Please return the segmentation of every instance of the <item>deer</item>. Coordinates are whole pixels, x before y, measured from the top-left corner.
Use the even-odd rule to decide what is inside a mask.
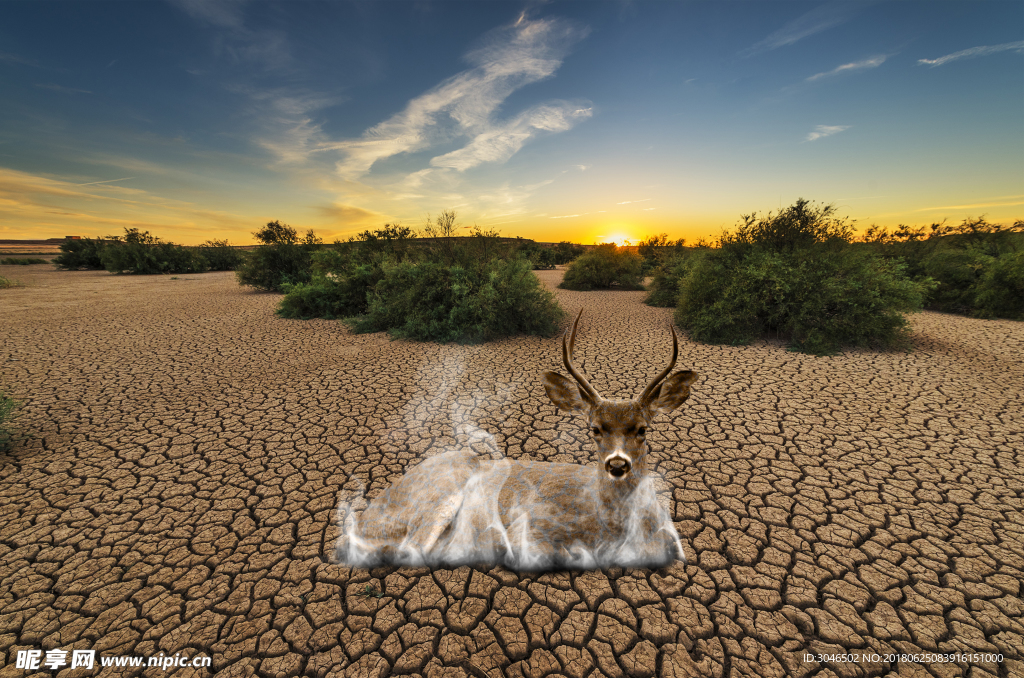
[[[680,539],[668,514],[658,502],[649,465],[647,435],[657,415],[670,413],[686,401],[698,374],[689,370],[672,373],[678,357],[678,339],[672,326],[672,359],[636,399],[604,399],[573,363],[573,353],[582,310],[562,338],[562,362],[572,379],[554,371],[543,372],[543,384],[548,398],[559,409],[584,417],[597,450],[597,465],[487,458],[468,451],[449,452],[426,459],[383,493],[372,500],[357,521],[350,509],[335,554],[344,565],[370,567],[383,564],[444,566],[500,564],[519,570],[590,569],[601,567],[662,567],[685,558]]]

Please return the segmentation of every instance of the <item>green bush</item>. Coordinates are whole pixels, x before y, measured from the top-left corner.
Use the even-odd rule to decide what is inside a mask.
[[[718,250],[707,250],[677,271],[680,276],[676,320],[695,340],[713,343],[743,344],[766,334],[787,338],[792,349],[814,354],[832,354],[845,345],[892,348],[908,346],[909,324],[903,314],[920,310],[927,294],[936,284],[929,279],[911,280],[901,259],[881,257],[869,248],[851,245],[852,230],[844,219],[837,218],[832,205],[818,207],[800,198],[796,203],[777,214],[744,216],[736,233],[723,233]]]
[[[308,283],[311,279],[309,249],[295,244],[274,244],[259,246],[235,271],[240,284],[266,291],[282,291],[284,285]]]
[[[310,282],[283,285],[286,294],[276,312],[283,317],[307,319],[315,317],[342,318],[366,314],[368,293],[383,278],[382,263],[386,261],[399,261],[411,259],[415,253],[409,241],[415,236],[411,229],[395,225],[385,225],[383,229],[364,232],[346,242],[335,242],[332,247],[313,252],[310,256]]]
[[[21,286],[18,282],[14,281],[0,275],[0,289],[7,289]]]
[[[198,248],[198,253],[207,261],[209,271],[227,271],[234,270],[241,265],[245,257],[242,251],[230,246],[227,240],[209,240]]]
[[[962,249],[944,248],[936,251],[921,262],[924,275],[937,281],[937,286],[927,300],[928,307],[938,311],[965,314],[970,314],[973,308],[976,294],[976,286],[981,279],[985,269],[994,263],[994,258],[976,251]]]
[[[531,271],[533,261],[522,256],[525,243],[512,245],[502,242],[497,233],[473,229],[471,237],[456,237],[455,211],[443,211],[434,222],[428,223],[427,234],[434,239],[423,246],[412,247],[413,232],[404,226],[386,225],[383,230],[361,232],[358,237],[311,254],[310,281],[283,286],[286,293],[277,311],[283,317],[351,318],[350,324],[359,332],[389,331],[393,336],[425,341],[473,343],[516,334],[553,334],[563,313],[550,294],[543,289]],[[539,261],[544,248],[528,252]]]
[[[544,246],[532,241],[527,241],[522,244],[518,245],[517,254],[522,258],[530,261],[534,270],[547,270],[555,268],[557,255],[553,248]]]
[[[696,340],[711,343],[744,344],[757,337],[771,334],[788,338],[794,350],[820,355],[835,353],[843,345],[892,347],[906,347],[910,326],[903,313],[920,310],[928,284],[907,279],[902,262],[886,260],[864,251],[813,248],[790,252],[754,250],[741,257],[719,250],[699,259],[681,284],[675,320]]]
[[[623,290],[643,290],[643,263],[641,257],[632,251],[618,248],[613,242],[596,247],[577,259],[569,266],[559,287],[565,289],[585,291],[616,288]]]
[[[526,260],[516,259],[495,259],[472,268],[464,268],[435,261],[387,263],[383,266],[383,278],[370,294],[368,316],[353,324],[357,332],[389,331],[392,336],[423,341],[473,343],[519,334],[554,335],[564,314],[551,294],[542,288]]]
[[[988,318],[997,317],[1024,321],[1024,250],[999,257],[987,267],[977,284],[977,291],[975,301],[975,315]]]
[[[61,253],[53,261],[59,269],[70,270],[101,270],[105,268],[101,258],[102,252],[109,246],[118,242],[119,237],[95,238],[65,239],[59,247]]]
[[[246,258],[235,271],[240,284],[267,291],[282,291],[285,285],[307,284],[312,280],[311,264],[311,254],[321,248],[322,242],[315,235],[312,230],[308,231],[304,239],[300,240],[295,229],[276,220],[253,234],[262,244]]]
[[[741,216],[741,222],[735,233],[723,233],[719,240],[720,248],[741,255],[754,250],[762,250],[790,252],[821,245],[841,246],[852,241],[853,229],[846,219],[836,217],[836,208],[832,205],[818,205],[799,197],[794,204],[776,214],[770,213],[758,219],[756,213]]]
[[[125,235],[96,239],[65,240],[60,246],[62,254],[53,261],[60,268],[72,270],[83,269],[105,269],[112,273],[142,274],[193,273],[209,270],[209,263],[198,248],[182,246],[167,242],[160,242],[159,238],[135,228],[125,228]]]
[[[0,391],[0,451],[5,451],[9,449],[13,442],[13,434],[10,427],[15,415],[15,411],[22,404]]]
[[[657,236],[652,236],[640,241],[637,252],[643,260],[643,272],[644,276],[650,275],[657,269],[681,256],[684,251],[685,239],[681,238],[674,241],[670,240],[667,234],[663,233]]]
[[[899,258],[907,263],[908,275],[919,281],[935,280],[936,284],[925,302],[926,309],[985,317],[1020,318],[1019,303],[1020,293],[1015,272],[1019,253],[1024,251],[1024,221],[1019,220],[1010,226],[988,223],[984,217],[964,219],[962,223],[953,226],[934,222],[929,228],[900,225],[891,234],[887,229],[874,226],[867,229],[861,238],[864,244],[885,257]]]
[[[282,287],[285,295],[278,307],[277,314],[283,317],[306,319],[318,317],[327,318],[344,318],[366,314],[368,306],[368,294],[383,277],[382,267],[369,264],[362,264],[355,267],[340,277],[315,275],[310,283],[286,284]]]
[[[586,249],[582,245],[576,244],[566,241],[561,241],[552,248],[554,261],[555,265],[564,265],[573,261],[586,253]]]
[[[689,274],[703,250],[694,250],[687,253],[664,259],[658,267],[654,269],[652,281],[648,288],[650,293],[644,300],[645,304],[657,307],[677,307],[680,281]]]
[[[116,244],[105,248],[101,254],[101,259],[107,271],[116,274],[131,274],[140,275],[190,273],[197,273],[207,271],[209,266],[205,258],[194,248],[167,243],[146,244],[136,242]]]
[[[0,260],[0,265],[31,265],[48,263],[47,260],[40,258],[28,258],[20,259],[18,258],[10,257]]]

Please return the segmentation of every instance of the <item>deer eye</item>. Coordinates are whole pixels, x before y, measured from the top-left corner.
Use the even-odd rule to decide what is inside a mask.
[[[642,426],[640,426],[638,430],[638,436],[645,436],[646,432],[646,427]]]
[[[592,429],[593,435],[598,436],[600,436],[601,432],[599,428],[599,427],[593,427]]]

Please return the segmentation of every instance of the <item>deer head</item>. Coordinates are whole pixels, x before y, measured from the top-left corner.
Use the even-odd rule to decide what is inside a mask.
[[[567,337],[563,335],[563,363],[575,382],[556,372],[548,371],[544,373],[544,385],[548,396],[558,408],[582,414],[587,417],[589,428],[597,446],[599,462],[611,480],[634,481],[644,474],[646,467],[646,435],[656,414],[670,412],[680,406],[690,395],[690,387],[697,377],[697,373],[687,370],[669,376],[676,363],[678,348],[676,333],[672,327],[673,347],[672,359],[668,366],[654,378],[638,398],[630,400],[615,400],[602,398],[573,364],[573,352],[578,323],[582,314],[581,309]]]

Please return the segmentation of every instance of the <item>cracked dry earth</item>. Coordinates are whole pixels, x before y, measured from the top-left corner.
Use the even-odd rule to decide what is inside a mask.
[[[241,290],[229,272],[166,278],[22,268],[0,272],[27,285],[0,292],[0,381],[26,404],[19,426],[27,438],[0,460],[0,677],[31,675],[14,665],[17,650],[91,648],[103,656],[206,655],[212,667],[170,669],[175,675],[270,676],[805,676],[1024,676],[1022,464],[1024,324],[926,313],[915,317],[913,353],[854,351],[826,358],[790,353],[775,342],[731,348],[682,342],[679,367],[701,373],[689,402],[657,424],[650,438],[666,501],[690,561],[663,569],[519,574],[505,569],[348,569],[331,563],[339,500],[366,503],[425,456],[461,446],[466,423],[492,433],[509,458],[591,463],[593,450],[581,421],[555,410],[542,392],[541,371],[560,368],[559,339],[521,338],[468,347],[389,341],[384,335],[350,335],[337,321],[285,321],[272,314],[278,297]],[[568,313],[585,306],[576,361],[605,397],[634,397],[665,363],[670,349],[670,310],[642,306],[643,292],[555,292]],[[1002,653],[1002,661],[894,661],[884,654]],[[39,675],[165,675],[160,669],[97,668]],[[859,661],[807,660],[805,653],[850,654]],[[552,289],[561,272],[539,273]]]

